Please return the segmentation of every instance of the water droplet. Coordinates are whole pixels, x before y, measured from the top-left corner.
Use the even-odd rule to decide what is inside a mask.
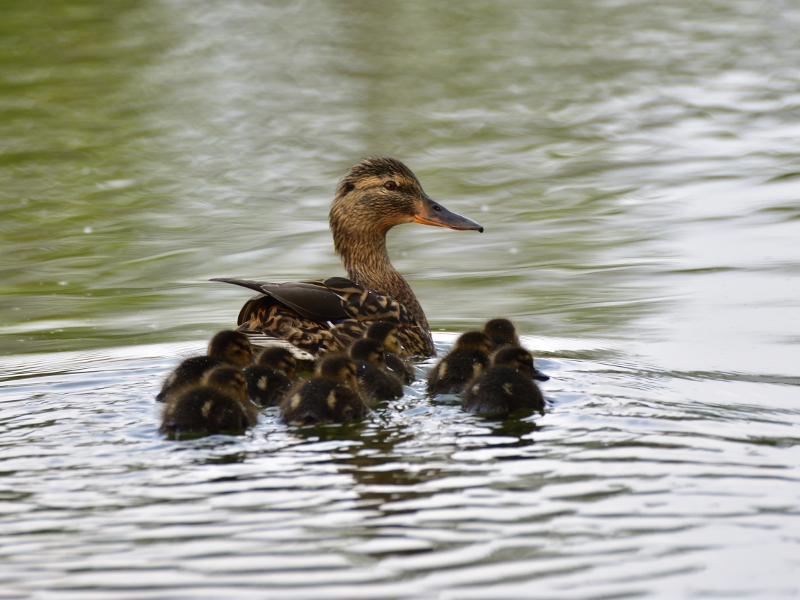
[[[489,210],[489,206],[487,205],[482,205],[481,207],[481,211],[484,212],[488,212]]]
[[[93,227],[87,226],[83,228],[83,232],[86,234],[88,234],[92,233],[93,229],[91,228]]]
[[[69,283],[66,281],[60,281],[59,280],[58,285],[63,286],[65,286]]]

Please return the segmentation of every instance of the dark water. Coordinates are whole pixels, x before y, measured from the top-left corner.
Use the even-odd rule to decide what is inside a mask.
[[[252,2],[0,2],[0,42],[0,597],[120,598],[460,598],[797,597],[800,593],[800,351],[800,7],[794,2],[509,2],[492,3]],[[200,350],[212,331],[232,325],[247,292],[206,281],[215,275],[289,280],[341,274],[325,220],[336,181],[350,164],[374,154],[394,155],[410,165],[434,199],[486,226],[483,234],[404,225],[390,234],[391,257],[416,290],[443,349],[457,332],[498,314],[515,319],[551,380],[542,386],[550,407],[544,417],[490,421],[459,412],[456,397],[425,398],[420,383],[355,426],[288,429],[268,410],[251,434],[174,443],[157,435],[159,410],[152,399],[161,379],[180,357]]]

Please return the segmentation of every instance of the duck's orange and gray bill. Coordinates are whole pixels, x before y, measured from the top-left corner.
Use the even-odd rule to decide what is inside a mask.
[[[433,200],[426,196],[423,201],[422,207],[413,218],[414,222],[422,224],[443,227],[458,230],[476,230],[483,233],[484,228],[478,223],[470,219],[452,212]]]

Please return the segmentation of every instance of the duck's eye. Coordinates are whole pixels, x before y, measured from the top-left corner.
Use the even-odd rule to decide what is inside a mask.
[[[440,212],[443,210],[441,206],[433,204],[432,209],[436,212]]]
[[[397,184],[395,181],[389,180],[391,181],[387,181],[383,184],[384,188],[390,191],[393,191],[397,189]]]

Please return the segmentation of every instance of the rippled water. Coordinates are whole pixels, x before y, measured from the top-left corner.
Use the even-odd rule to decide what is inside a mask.
[[[0,597],[97,597],[444,598],[797,597],[800,556],[800,352],[800,11],[795,3],[774,1],[428,3],[310,2],[62,2],[4,3],[0,39]],[[549,408],[545,416],[497,421],[463,414],[455,397],[426,398],[419,381],[401,401],[380,406],[365,422],[344,427],[286,428],[269,409],[251,434],[175,443],[159,437],[155,389],[178,357],[199,351],[213,330],[231,325],[247,293],[206,280],[228,275],[279,280],[341,274],[325,219],[336,181],[350,164],[372,153],[395,155],[411,166],[433,198],[486,226],[483,235],[404,225],[390,234],[390,253],[421,299],[442,350],[458,332],[497,314],[514,318],[551,380],[543,385]]]

